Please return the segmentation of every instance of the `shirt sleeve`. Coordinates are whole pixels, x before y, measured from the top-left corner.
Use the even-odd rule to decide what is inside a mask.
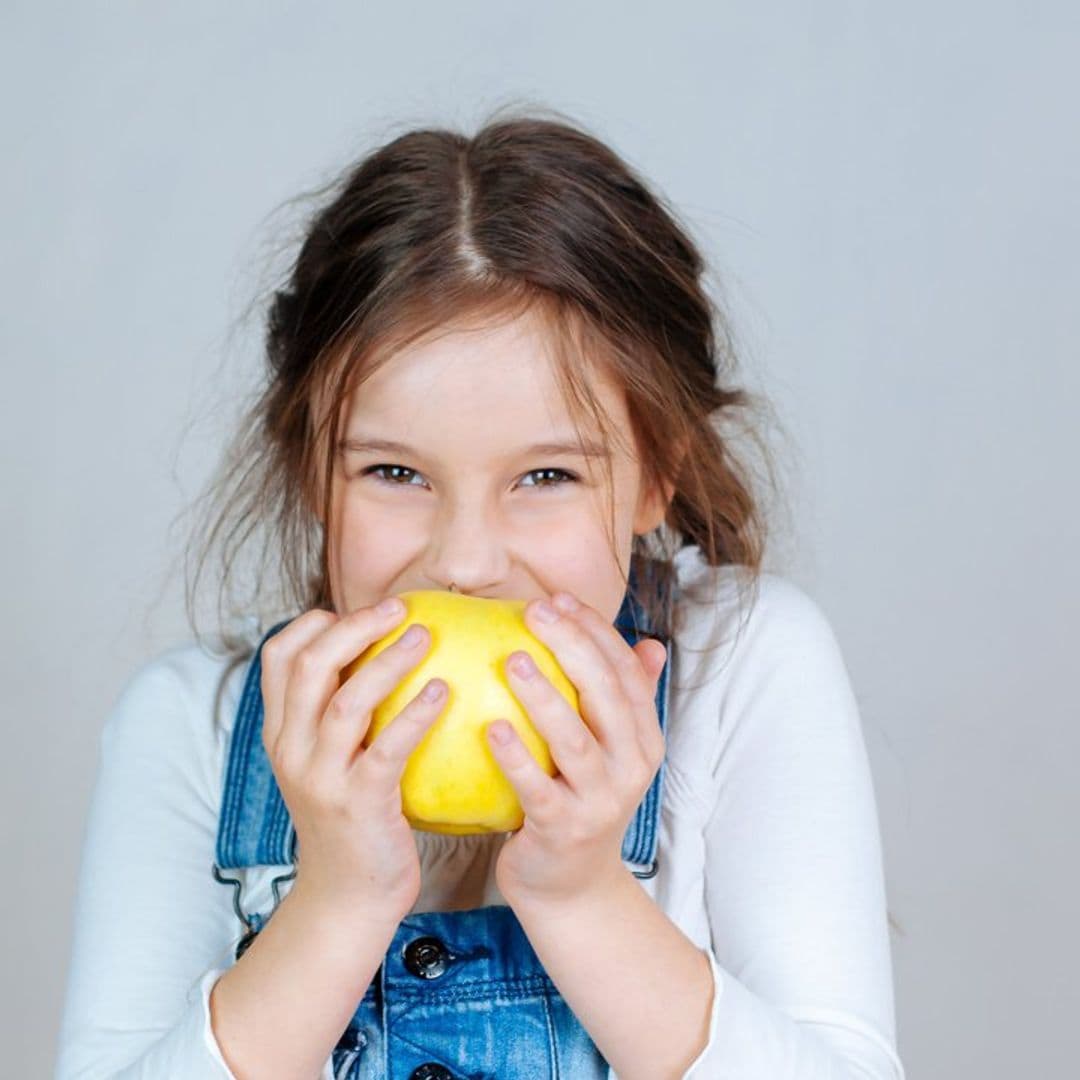
[[[56,1080],[213,1080],[238,1080],[225,1063],[210,1024],[209,997],[214,983],[232,964],[238,929],[229,890],[211,877],[220,797],[222,733],[214,726],[212,688],[201,697],[202,674],[187,665],[199,663],[191,654],[174,651],[143,665],[126,685],[106,719],[100,739],[98,770],[89,810],[76,894],[72,949],[55,1072]],[[331,1080],[329,1061],[321,1076]]]
[[[707,1043],[682,1080],[734,1077],[747,1080],[906,1080],[896,1049],[893,992],[882,857],[875,799],[857,705],[835,635],[817,604],[793,583],[769,574],[731,660],[733,666],[721,706],[721,738],[711,767],[716,801],[705,828],[705,894],[712,941],[707,950],[715,988]]]

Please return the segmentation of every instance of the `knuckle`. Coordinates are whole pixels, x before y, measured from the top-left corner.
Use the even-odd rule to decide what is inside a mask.
[[[354,717],[357,712],[357,705],[351,694],[347,695],[342,692],[338,692],[331,699],[325,711],[324,718],[333,721]]]
[[[548,778],[541,776],[532,795],[532,802],[537,811],[544,816],[549,816],[560,821],[565,820],[571,816],[567,813],[564,797],[557,784],[549,782],[542,782]]]
[[[313,675],[319,668],[319,658],[317,652],[310,646],[305,646],[295,656],[293,663],[295,673],[304,679]]]
[[[572,754],[579,757],[585,754],[589,747],[589,737],[586,731],[580,725],[572,730],[566,737],[564,741],[568,751]]]
[[[302,622],[306,625],[310,623],[316,626],[322,624],[329,625],[339,621],[340,616],[335,612],[322,608],[313,608],[306,611],[294,621],[293,625]]]
[[[599,676],[600,690],[604,697],[608,697],[613,696],[614,692],[621,686],[615,673],[609,668],[603,667]]]
[[[364,753],[362,759],[368,768],[381,772],[386,770],[394,764],[395,756],[386,739],[376,737]]]
[[[378,615],[375,611],[374,605],[363,606],[358,607],[339,616],[342,621],[346,621],[355,624],[357,623],[362,624],[367,622]]]

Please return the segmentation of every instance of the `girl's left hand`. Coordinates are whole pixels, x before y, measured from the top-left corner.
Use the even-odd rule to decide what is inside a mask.
[[[488,726],[489,744],[499,765],[519,797],[525,816],[523,826],[501,847],[496,866],[496,882],[507,902],[536,899],[557,901],[573,897],[622,869],[621,847],[626,830],[662,762],[666,746],[655,706],[656,686],[668,652],[660,641],[646,637],[631,648],[617,629],[593,609],[563,592],[552,598],[559,619],[547,623],[537,617],[540,601],[525,607],[526,625],[551,651],[578,692],[581,717],[530,660],[532,678],[518,674],[514,661],[524,654],[515,651],[505,665],[511,686],[538,732],[547,743],[559,775],[548,776],[505,720]],[[504,728],[510,733],[509,743],[499,745],[492,732]]]

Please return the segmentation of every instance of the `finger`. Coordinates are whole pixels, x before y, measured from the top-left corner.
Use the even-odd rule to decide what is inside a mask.
[[[517,794],[526,818],[542,828],[557,827],[560,821],[565,820],[566,797],[563,782],[548,775],[506,720],[498,720],[487,725],[486,730],[489,745],[498,765]],[[500,742],[498,736],[500,732],[507,734],[507,742]]]
[[[556,766],[574,793],[581,794],[595,789],[596,784],[606,781],[604,756],[596,738],[580,716],[537,667],[527,653],[518,651],[511,654],[506,664],[507,675],[513,692],[523,705],[531,721],[547,744]]]
[[[290,663],[284,698],[284,719],[279,741],[281,754],[306,760],[313,751],[320,721],[330,700],[340,687],[342,670],[375,642],[393,631],[405,616],[403,605],[396,613],[382,615],[370,606],[339,617],[334,623],[295,652]]]
[[[661,674],[668,660],[669,654],[669,646],[659,639],[654,637],[647,637],[642,639],[633,646],[634,650],[640,658],[645,653],[642,661],[651,679],[650,697],[654,698]]]
[[[569,599],[574,605],[567,615],[592,636],[593,641],[602,649],[618,675],[631,708],[635,732],[643,753],[650,758],[663,750],[663,737],[656,714],[655,698],[660,675],[667,658],[667,650],[663,643],[653,638],[642,639],[632,646],[625,640],[619,630],[591,607],[568,593],[562,592],[553,596],[553,602],[559,610],[566,612],[565,600]]]
[[[368,660],[343,683],[330,700],[318,724],[311,755],[312,765],[329,761],[340,771],[350,767],[369,729],[373,711],[395,690],[407,673],[423,659],[431,644],[431,633],[421,625],[415,626],[418,636],[414,641],[410,636],[414,626],[410,625],[376,656]]]
[[[338,619],[335,613],[319,609],[304,612],[263,643],[260,652],[260,687],[263,704],[263,721],[262,742],[269,755],[273,752],[282,728],[285,692],[293,656],[322,633]]]
[[[616,717],[628,715],[632,707],[615,668],[590,634],[572,617],[563,616],[550,623],[540,620],[536,614],[538,604],[532,603],[525,608],[526,625],[554,654],[566,674],[577,689],[583,717],[605,753],[619,759],[625,754],[625,721],[619,723]]]
[[[640,717],[643,727],[639,728],[639,734],[647,759],[658,768],[666,753],[666,737],[660,725],[658,707],[656,703],[656,690],[659,684],[659,680],[668,656],[668,648],[656,638],[649,638],[634,645],[634,651],[640,656],[644,652],[649,653],[648,662],[655,673],[652,693],[649,704],[641,707],[635,715]]]
[[[632,701],[642,703],[652,700],[659,671],[650,666],[636,648],[629,645],[617,628],[592,607],[579,600],[571,594],[564,592],[555,594],[552,601],[558,609],[584,629],[603,652],[619,677],[627,697]],[[568,600],[573,604],[573,608],[560,606]]]
[[[356,755],[352,763],[353,773],[364,775],[363,783],[377,785],[388,791],[399,785],[408,759],[448,703],[448,686],[442,679],[432,679],[379,733],[367,748]]]

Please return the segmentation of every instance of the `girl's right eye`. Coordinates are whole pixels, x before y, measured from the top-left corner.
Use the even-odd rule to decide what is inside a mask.
[[[419,476],[420,474],[406,467],[395,465],[384,464],[367,467],[363,470],[361,475],[366,476],[370,474],[376,474],[377,478],[380,482],[400,486],[415,486],[408,483],[398,483],[394,480],[388,480],[383,476],[379,474],[386,470],[390,470],[407,473],[413,476]]]

